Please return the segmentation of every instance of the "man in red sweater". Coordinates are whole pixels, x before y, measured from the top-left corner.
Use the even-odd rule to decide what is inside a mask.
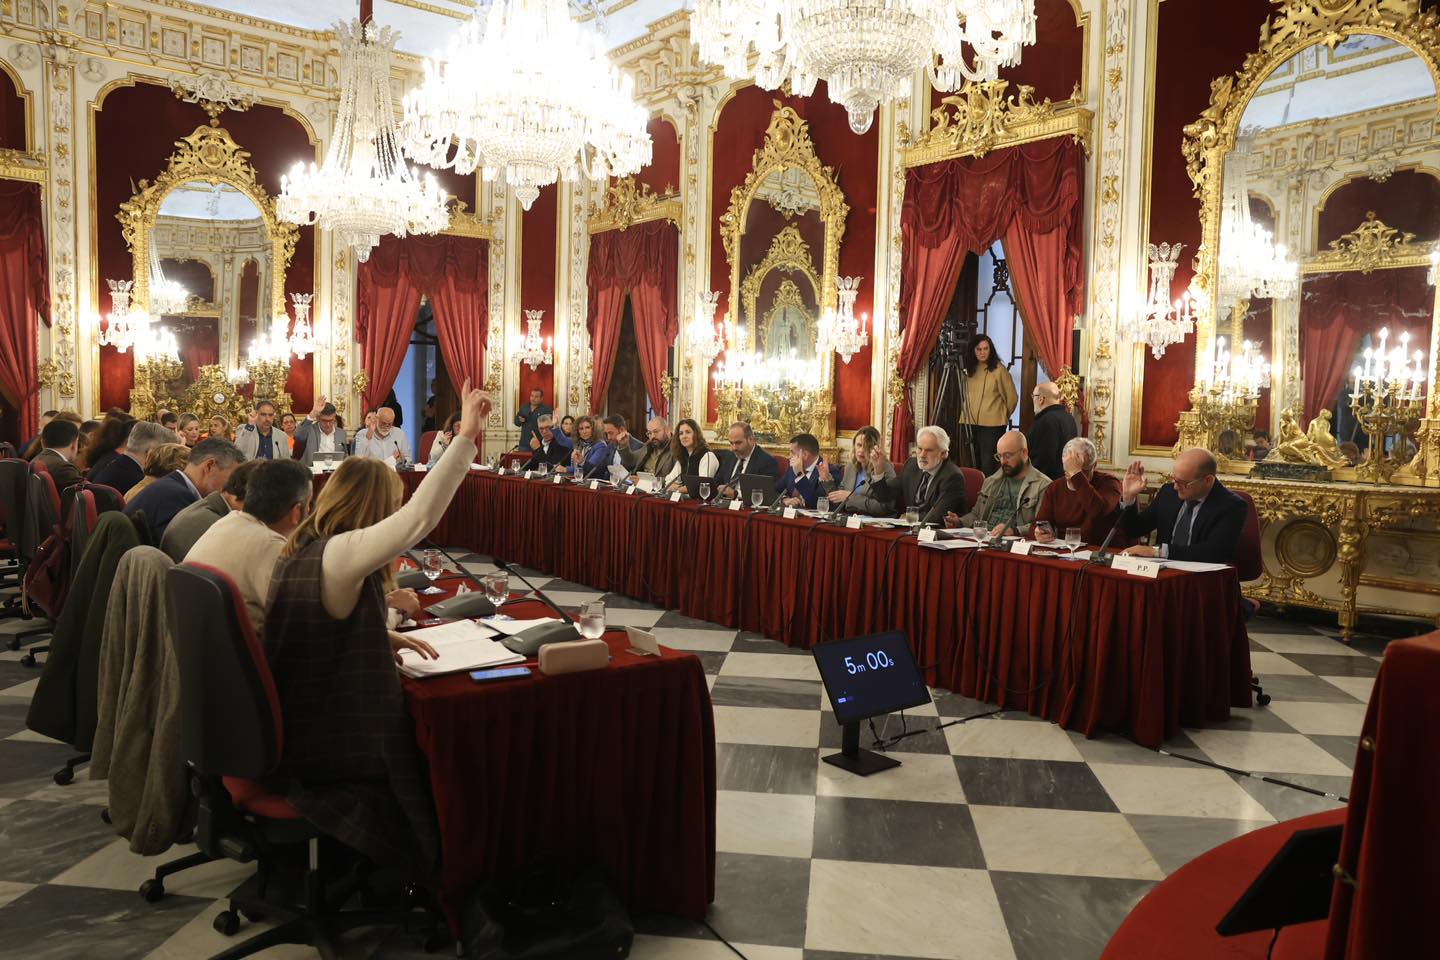
[[[1122,489],[1119,479],[1109,474],[1096,472],[1097,451],[1093,442],[1083,437],[1076,437],[1065,443],[1062,452],[1063,479],[1052,482],[1044,491],[1036,517],[1037,527],[1035,539],[1043,543],[1054,539],[1054,531],[1064,532],[1069,527],[1081,527],[1085,543],[1096,544],[1102,542],[1113,526],[1118,515]],[[1050,530],[1038,527],[1039,521],[1050,521]]]

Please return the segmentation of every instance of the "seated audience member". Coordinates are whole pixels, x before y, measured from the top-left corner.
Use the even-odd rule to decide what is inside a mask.
[[[37,427],[37,433],[18,447],[18,454],[25,459],[33,459],[34,454],[38,453],[41,448],[40,439],[40,433],[49,422],[59,416],[59,411],[53,410],[47,410],[41,414]]]
[[[949,459],[950,439],[946,431],[936,426],[921,427],[916,436],[916,452],[905,464],[898,479],[878,479],[872,486],[872,492],[879,497],[897,500],[898,512],[918,511],[921,523],[938,525],[947,522],[948,515],[964,509],[966,502],[964,477],[959,468]]]
[[[236,443],[247,459],[291,459],[290,437],[281,430],[275,428],[276,405],[269,400],[261,400],[254,405],[253,422],[242,427],[237,432]]]
[[[731,424],[728,430],[728,440],[732,462],[723,473],[723,484],[720,489],[720,496],[732,499],[738,495],[739,478],[747,474],[768,476],[778,481],[780,474],[779,465],[773,456],[760,446],[749,423],[738,421]]]
[[[257,636],[264,637],[265,606],[275,565],[287,538],[309,513],[313,484],[311,473],[296,461],[248,461],[231,476],[238,475],[245,468],[250,468],[240,507],[219,518],[198,538],[185,556],[186,561],[211,566],[229,575],[241,592]]]
[[[177,434],[179,441],[188,447],[192,447],[200,441],[201,427],[199,417],[191,412],[180,415],[177,427]]]
[[[81,415],[73,411],[59,411],[51,420],[59,419],[74,423],[80,435],[79,441],[82,448],[85,442],[82,426],[86,422]],[[43,447],[41,435],[37,433],[36,437],[19,453],[24,460],[33,460]],[[41,430],[43,434],[43,424]]]
[[[1041,542],[1051,542],[1070,528],[1079,527],[1087,544],[1101,544],[1114,526],[1118,516],[1122,485],[1118,478],[1106,473],[1096,471],[1097,450],[1089,438],[1077,437],[1067,442],[1062,454],[1064,479],[1053,481],[1044,489],[1035,522],[1048,521],[1051,530],[1036,529],[1034,537]]]
[[[163,443],[175,441],[175,433],[155,422],[136,422],[131,429],[123,452],[103,465],[91,470],[87,477],[90,482],[109,486],[122,494],[142,481],[144,475],[144,464],[151,450]]]
[[[620,450],[628,449],[631,455],[639,453],[645,444],[628,432],[626,419],[622,415],[613,414],[604,417],[602,421],[605,439],[600,446],[600,451],[592,460],[586,473],[586,477],[609,478],[608,470],[610,466],[624,467],[624,460]]]
[[[219,438],[206,438],[192,449],[185,467],[175,471],[151,485],[127,502],[124,512],[127,516],[143,510],[151,544],[161,544],[166,529],[173,518],[187,506],[222,488],[234,468],[244,459],[234,443]]]
[[[1352,441],[1346,441],[1338,444],[1339,451],[1345,458],[1350,466],[1354,466],[1358,464],[1362,461],[1362,455],[1358,445]]]
[[[74,462],[78,454],[79,430],[72,421],[57,418],[50,421],[41,432],[42,448],[33,461],[46,467],[58,492],[62,493],[83,479]]]
[[[475,443],[491,404],[488,396],[466,384],[462,391],[462,421],[449,455],[441,458],[402,507],[403,487],[398,475],[370,457],[346,460],[319,493],[312,512],[289,537],[275,568],[265,616],[264,642],[283,714],[286,743],[273,785],[315,826],[378,863],[424,877],[434,868],[439,848],[433,807],[411,733],[412,727],[393,662],[398,647],[419,648],[414,642],[386,630],[386,592],[394,589],[395,559],[431,531],[444,514],[475,456]]]
[[[789,466],[784,475],[777,481],[776,490],[783,493],[782,503],[787,506],[814,509],[817,501],[822,492],[822,484],[833,481],[827,465],[821,456],[819,442],[812,434],[798,434],[791,439]]]
[[[434,467],[440,457],[452,442],[460,420],[460,411],[454,411],[447,419],[442,430],[438,432],[432,443],[427,466]]]
[[[715,477],[719,469],[719,461],[715,453],[710,450],[701,429],[695,420],[687,418],[681,420],[677,426],[670,450],[672,464],[668,472],[660,476],[672,491],[682,489],[684,485],[683,476]]]
[[[191,548],[209,528],[229,513],[242,509],[248,478],[260,460],[247,460],[233,470],[221,489],[204,497],[181,510],[169,524],[159,545],[161,550],[177,563],[183,562]]]
[[[1031,461],[1038,470],[1054,481],[1063,475],[1062,452],[1068,442],[1079,434],[1074,417],[1062,402],[1059,387],[1051,381],[1037,384],[1032,394],[1035,416],[1027,435],[1027,440]]]
[[[1216,477],[1217,465],[1214,456],[1204,448],[1192,448],[1182,452],[1174,461],[1171,481],[1160,488],[1145,510],[1139,510],[1136,501],[1146,487],[1146,473],[1143,463],[1136,461],[1131,464],[1122,483],[1121,522],[1123,532],[1133,539],[1147,537],[1153,530],[1157,535],[1158,547],[1141,544],[1123,550],[1126,555],[1233,564],[1249,508],[1243,499],[1226,488]]]
[[[82,462],[92,439],[97,434],[102,422],[98,420],[85,420],[79,424],[79,440],[77,462]]]
[[[595,418],[587,415],[579,418],[576,424],[576,439],[571,455],[571,462],[566,471],[579,476],[591,476],[596,467],[596,462],[605,454],[606,446],[602,440],[600,428]]]
[[[173,432],[177,430],[179,419],[179,415],[173,411],[163,410],[157,416],[156,421],[160,426]]]
[[[107,417],[101,421],[100,427],[91,439],[84,456],[76,463],[78,467],[90,473],[105,469],[115,458],[124,458],[124,450],[130,434],[138,421],[127,414]]]
[[[560,422],[560,429],[565,439],[573,445],[575,436],[575,418],[570,415],[565,415]]]
[[[338,458],[343,456],[347,449],[346,433],[339,419],[336,408],[323,395],[316,399],[311,412],[296,427],[296,437],[304,446],[299,460],[308,468],[319,454],[330,454]]]
[[[185,466],[188,461],[191,448],[182,443],[163,443],[158,445],[147,454],[141,480],[123,493],[127,502],[156,481]]]
[[[230,425],[227,417],[216,415],[210,418],[205,438],[210,439],[210,438],[232,440]]]
[[[673,448],[670,426],[666,420],[656,417],[647,422],[647,441],[641,449],[638,455],[625,446],[619,449],[622,464],[633,473],[651,473],[662,479],[669,476],[675,463],[676,455]]]
[[[1043,493],[1051,481],[1030,462],[1025,434],[1012,430],[1002,436],[996,446],[996,455],[1000,467],[985,479],[974,507],[963,516],[946,518],[946,525],[988,530],[995,536],[1018,534],[1026,537],[1030,534]]]
[[[395,426],[395,412],[391,407],[382,406],[375,413],[373,422],[367,415],[367,429],[358,434],[355,440],[355,455],[395,463],[411,461],[412,457],[407,436]]]
[[[531,438],[530,445],[532,456],[525,469],[540,469],[542,463],[548,469],[561,466],[568,462],[572,448],[563,440],[555,426],[553,414],[542,414],[538,422],[538,432]]]
[[[894,482],[896,477],[893,465],[880,446],[880,434],[874,426],[866,426],[857,431],[852,442],[852,461],[845,466],[842,477],[824,484],[826,500],[836,509],[851,513],[881,517],[894,516],[897,491]],[[888,482],[877,491],[878,481]]]

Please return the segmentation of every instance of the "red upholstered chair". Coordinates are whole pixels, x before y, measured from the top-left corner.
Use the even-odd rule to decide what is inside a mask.
[[[1259,519],[1252,497],[1247,493],[1240,491],[1234,492],[1248,504],[1248,514],[1242,533],[1236,557],[1236,567],[1241,582],[1249,582],[1259,579],[1264,572]]]
[[[419,443],[418,452],[418,462],[423,463],[428,463],[432,447],[438,432],[433,430],[422,433]]]
[[[284,749],[284,725],[280,701],[264,650],[252,627],[239,590],[226,574],[200,564],[182,563],[167,571],[166,603],[179,674],[184,735],[183,750],[198,803],[195,841],[209,858],[258,863],[257,895],[262,898],[276,868],[272,859],[277,847],[308,844],[303,906],[296,908],[234,897],[213,923],[216,930],[230,937],[238,930],[241,912],[250,917],[262,915],[277,924],[211,960],[238,960],[280,943],[310,943],[326,955],[334,955],[329,943],[340,933],[358,927],[395,925],[429,919],[412,911],[340,910],[356,887],[327,874],[328,857],[323,857],[319,833],[282,796],[266,789],[259,779],[276,771]]]
[[[972,510],[977,501],[985,476],[980,470],[970,467],[962,467],[960,469],[964,478],[966,491],[966,511]]]

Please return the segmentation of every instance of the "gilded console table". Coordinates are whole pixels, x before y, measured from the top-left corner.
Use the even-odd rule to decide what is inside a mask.
[[[1344,637],[1351,637],[1360,612],[1420,618],[1440,624],[1440,489],[1345,482],[1308,482],[1225,475],[1224,484],[1253,498],[1260,521],[1265,573],[1244,588],[1247,596],[1281,606],[1298,606],[1335,611]]]

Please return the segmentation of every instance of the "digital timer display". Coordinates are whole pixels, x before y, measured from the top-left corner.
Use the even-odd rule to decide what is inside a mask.
[[[930,703],[931,698],[903,633],[892,632],[823,643],[812,650],[838,722],[845,724]]]

